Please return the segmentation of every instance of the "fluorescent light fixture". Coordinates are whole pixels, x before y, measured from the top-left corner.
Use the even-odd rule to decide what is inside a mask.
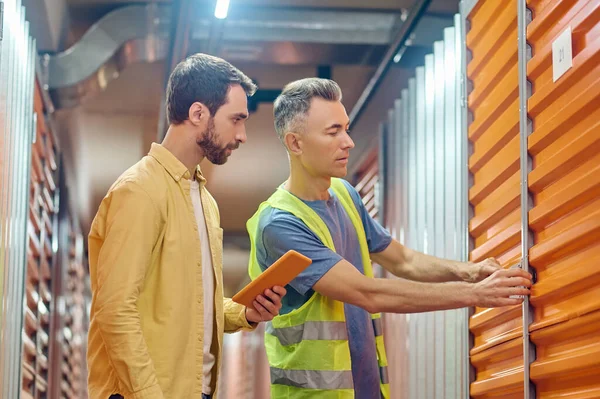
[[[408,44],[406,44],[406,45],[402,47],[398,53],[393,57],[393,61],[396,63],[399,63],[402,57],[406,51]]]
[[[219,19],[224,19],[227,17],[230,0],[217,0],[214,16]]]

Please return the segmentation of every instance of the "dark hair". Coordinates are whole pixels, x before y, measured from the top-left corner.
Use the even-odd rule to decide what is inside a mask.
[[[230,86],[239,84],[250,97],[256,92],[256,86],[251,79],[228,62],[220,58],[205,54],[199,53],[190,56],[177,65],[169,77],[166,96],[166,106],[168,123],[176,125],[183,123],[188,118],[190,106],[195,102],[199,102],[205,105],[213,116],[221,106],[225,104]]]
[[[282,142],[286,133],[291,131],[302,132],[304,129],[305,120],[310,108],[311,102],[313,98],[321,98],[328,101],[340,101],[342,98],[342,93],[338,84],[332,80],[319,78],[307,78],[295,81],[286,85],[281,93],[274,102],[274,121],[276,133]]]

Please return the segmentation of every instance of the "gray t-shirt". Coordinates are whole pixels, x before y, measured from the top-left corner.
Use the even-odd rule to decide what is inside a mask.
[[[289,250],[294,250],[312,259],[312,264],[286,287],[287,293],[283,300],[281,314],[285,314],[303,305],[314,294],[313,287],[315,283],[343,258],[355,266],[364,275],[364,269],[357,235],[352,223],[339,200],[330,188],[330,199],[322,201],[303,201],[320,216],[328,227],[337,252],[331,251],[302,221],[290,213],[282,210],[270,208],[260,214],[258,234],[255,238],[258,263],[263,271]],[[373,326],[369,313],[363,309],[353,305],[345,304],[346,325],[348,333],[354,385],[357,399],[380,399],[379,387],[380,377],[376,354]],[[377,253],[386,249],[393,238],[377,221],[370,217],[357,191],[348,183],[344,181],[359,212],[363,223],[370,253]]]

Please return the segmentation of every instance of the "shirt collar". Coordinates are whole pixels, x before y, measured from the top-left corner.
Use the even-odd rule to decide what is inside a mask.
[[[160,144],[156,143],[152,143],[149,155],[158,161],[175,181],[179,182],[182,179],[190,179],[190,173],[186,166],[167,149]],[[200,167],[198,164],[195,171],[196,179],[202,186],[207,182],[203,175]]]

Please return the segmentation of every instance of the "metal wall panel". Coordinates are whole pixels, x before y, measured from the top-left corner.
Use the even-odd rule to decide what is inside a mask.
[[[223,359],[221,366],[219,384],[217,388],[218,399],[257,399],[270,397],[270,370],[264,344],[265,324],[261,323],[256,330],[249,332],[245,331],[235,334],[224,334]]]
[[[521,232],[520,198],[519,101],[517,26],[517,0],[508,2],[478,1],[466,16],[469,29],[466,35],[466,45],[472,56],[467,65],[466,76],[472,89],[467,100],[472,119],[468,127],[468,137],[472,150],[468,162],[472,181],[468,198],[473,214],[469,222],[469,230],[473,243],[470,254],[470,261],[480,261],[493,256],[506,268],[517,264],[521,258],[520,236]],[[497,396],[523,398],[522,306],[493,309],[477,309],[469,322],[474,341],[471,351],[471,362],[475,370],[475,379],[471,386],[471,397]]]
[[[407,204],[408,212],[407,216],[408,232],[406,243],[411,248],[418,248],[419,242],[417,234],[418,218],[417,210],[419,202],[417,195],[417,182],[418,178],[417,173],[417,136],[416,132],[417,108],[416,95],[417,91],[416,78],[408,80],[408,95],[406,100],[408,104],[408,129],[406,133],[408,144],[408,157],[409,164],[407,169],[408,179],[408,200]]]
[[[415,224],[416,242],[415,249],[421,251],[425,251],[426,245],[425,241],[426,233],[426,207],[424,206],[426,199],[426,192],[425,188],[427,183],[426,176],[427,167],[426,166],[426,131],[425,127],[426,123],[425,106],[425,70],[423,66],[416,68],[416,136],[416,157],[415,161],[416,175],[416,217]]]
[[[2,311],[1,317],[0,368],[1,386],[3,397],[19,398],[21,389],[21,367],[24,279],[26,264],[27,232],[31,146],[34,129],[33,105],[35,44],[29,35],[29,25],[25,20],[25,11],[19,0],[4,0],[1,6],[2,28],[0,46],[0,151],[2,155],[0,166],[0,263]]]
[[[459,152],[459,146],[462,135],[462,130],[457,128],[457,124],[460,120],[460,104],[458,100],[460,93],[460,54],[457,54],[457,48],[460,48],[460,19],[458,14],[455,18],[455,27],[444,29],[443,61],[440,65],[443,74],[440,78],[443,82],[443,90],[439,95],[444,97],[443,110],[443,117],[440,127],[445,133],[439,139],[444,142],[443,157],[443,165],[439,173],[443,176],[440,185],[444,190],[443,196],[438,200],[442,203],[440,219],[444,221],[441,239],[443,241],[445,257],[452,259],[462,259],[459,250],[459,240],[462,221],[465,217],[461,213],[458,200],[460,193],[460,187],[458,181],[465,164]],[[464,318],[465,310],[454,310],[445,312],[445,377],[444,382],[446,397],[463,397],[462,374],[462,364],[467,358],[464,348],[465,326]]]
[[[380,170],[379,160],[377,154],[377,150],[374,150],[367,158],[364,165],[357,173],[358,182],[355,188],[359,193],[368,212],[371,217],[375,218],[379,218],[379,209],[380,205],[378,200],[378,194],[380,183]]]
[[[408,88],[403,90],[385,122],[387,168],[396,168],[383,174],[386,178],[384,221],[386,227],[402,243],[413,249],[443,258],[460,259],[466,255],[459,250],[464,247],[464,211],[459,200],[461,195],[458,183],[466,161],[459,150],[461,141],[460,76],[460,57],[457,53],[461,42],[460,17],[455,18],[456,26],[444,30],[444,40],[434,43],[433,52],[424,58],[424,66],[416,68],[415,78],[409,80]],[[467,358],[465,337],[467,329],[464,309],[450,311],[403,315],[383,315],[387,333],[393,333],[393,337],[387,336],[387,341],[401,340],[401,344],[388,346],[390,375],[399,376],[403,384],[392,382],[392,398],[428,399],[447,398],[462,398],[466,393],[463,375]],[[390,352],[400,350],[401,354]]]
[[[380,160],[385,159],[385,166],[379,169],[379,181],[385,180],[385,184],[381,186],[383,211],[379,213],[379,221],[387,226],[392,236],[396,239],[400,239],[401,226],[388,223],[397,219],[402,208],[400,200],[396,201],[401,193],[402,170],[399,166],[401,159],[399,155],[403,150],[401,136],[396,134],[401,128],[402,121],[397,110],[401,109],[402,103],[398,99],[394,104],[394,108],[388,110],[388,120],[380,125],[381,138],[380,147],[377,156]],[[390,314],[383,314],[384,338],[388,357],[388,364],[403,365],[388,370],[391,392],[400,392],[406,383],[406,368],[408,361],[404,347],[406,340],[408,326],[404,315]],[[379,277],[385,277],[385,271],[378,266]],[[395,396],[400,399],[406,396]]]
[[[380,188],[382,193],[386,193],[386,187],[390,186],[388,192],[393,193],[392,195],[381,195],[380,201],[380,205],[383,211],[380,214],[380,223],[385,223],[385,220],[395,220],[398,212],[398,203],[391,198],[396,198],[396,192],[398,191],[394,182],[397,182],[398,170],[396,167],[396,155],[398,138],[394,133],[397,128],[397,121],[395,109],[393,108],[388,110],[388,116],[387,123],[382,123],[382,142],[387,148],[379,150],[379,158],[384,150],[386,155],[384,159],[385,164],[383,168],[380,168],[380,172],[385,171],[385,176],[383,176],[385,180],[384,187]],[[397,225],[390,225],[390,233],[394,239],[398,239]]]
[[[537,358],[531,366],[530,375],[536,386],[539,398],[562,397],[600,397],[600,106],[600,2],[596,0],[529,0],[526,5],[531,9],[533,18],[527,29],[527,41],[532,50],[532,57],[527,66],[527,77],[533,86],[527,108],[533,129],[528,141],[528,148],[534,167],[529,175],[528,186],[535,204],[529,213],[529,226],[534,234],[533,246],[529,252],[529,261],[537,273],[537,282],[530,297],[534,310],[534,323],[530,326],[531,338],[537,349]],[[573,67],[554,82],[552,71],[552,42],[568,28],[572,30]]]

